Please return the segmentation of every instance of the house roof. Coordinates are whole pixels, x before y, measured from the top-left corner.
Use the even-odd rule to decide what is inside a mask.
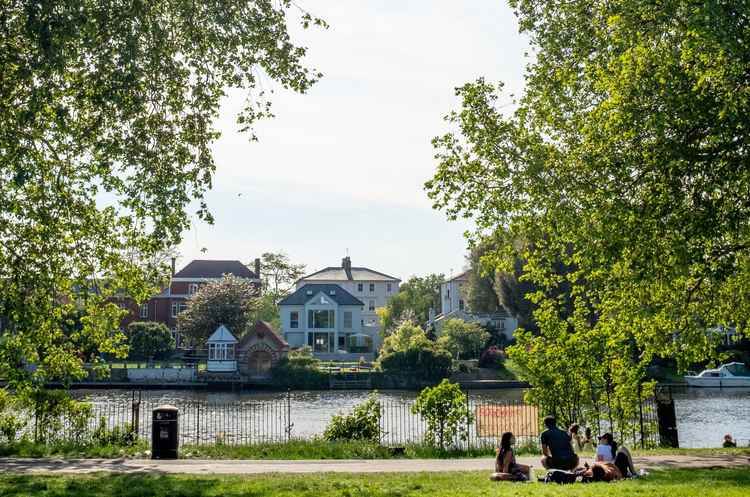
[[[327,267],[309,275],[303,277],[298,281],[391,281],[400,282],[400,279],[365,267],[352,267],[348,273],[344,267]]]
[[[447,280],[447,282],[455,281],[459,280],[460,281],[464,281],[468,280],[468,277],[470,270],[467,270]]]
[[[278,333],[275,331],[270,323],[263,321],[257,321],[252,330],[244,335],[237,347],[240,350],[244,349],[253,338],[257,336],[268,336],[282,349],[288,348],[288,343],[280,337]]]
[[[325,294],[326,296],[340,305],[351,305],[362,306],[365,304],[338,285],[332,284],[306,284],[293,293],[280,301],[278,305],[304,305],[314,296],[321,292]]]
[[[227,327],[221,324],[208,339],[209,344],[210,343],[222,342],[227,343],[237,343],[237,340]]]
[[[193,260],[173,276],[173,278],[220,278],[225,274],[231,274],[238,277],[255,279],[258,276],[246,266],[237,260]]]

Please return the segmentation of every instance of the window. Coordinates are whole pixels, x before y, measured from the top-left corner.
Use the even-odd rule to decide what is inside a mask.
[[[464,308],[464,301],[465,300],[461,299],[459,301],[459,310],[463,310]]]
[[[388,293],[391,293],[392,291],[392,282],[391,284],[390,282],[386,284],[386,289]]]
[[[343,325],[345,329],[351,329],[352,327],[352,312],[350,311],[345,311],[344,314],[343,321],[344,319]]]
[[[449,300],[450,298],[450,289],[447,289],[446,292],[446,300]]]
[[[234,344],[228,343],[209,343],[209,355],[208,359],[211,360],[221,361],[222,360],[234,360]]]
[[[191,296],[192,295],[196,293],[199,285],[195,283],[192,283],[189,285],[188,292]]]
[[[335,312],[332,310],[308,310],[308,328],[317,329],[329,329],[335,327]]]
[[[290,328],[299,328],[299,312],[295,311],[291,312],[290,313]]]
[[[368,308],[371,312],[375,310],[375,300],[369,300],[369,304]]]
[[[171,307],[172,318],[173,317],[177,317],[179,313],[183,312],[187,307],[187,304],[183,302],[172,302]]]
[[[375,292],[375,285],[374,283],[370,283],[369,286],[369,292],[371,293]]]
[[[148,303],[142,303],[140,307],[140,318],[148,318]]]
[[[364,292],[363,291],[363,283],[358,283],[357,286],[357,291],[360,293]]]
[[[345,349],[346,347],[346,336],[342,335],[339,335],[338,338],[338,347],[341,349]]]

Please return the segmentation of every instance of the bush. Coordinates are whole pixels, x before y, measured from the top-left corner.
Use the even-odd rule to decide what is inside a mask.
[[[108,429],[106,418],[101,417],[99,423],[92,436],[93,441],[102,446],[132,446],[137,440],[137,435],[130,423],[126,423],[122,426],[118,425]]]
[[[427,424],[427,429],[425,433],[425,442],[442,450],[444,450],[457,439],[466,440],[468,436],[468,424],[474,421],[468,406],[466,397],[458,385],[444,379],[440,384],[434,387],[428,387],[421,391],[412,408],[412,412],[421,416]]]
[[[421,380],[434,381],[448,377],[451,373],[453,361],[449,352],[448,352],[433,345],[427,348],[421,348],[415,347],[402,351],[393,352],[381,355],[378,360],[379,367],[384,373],[402,375],[407,374]]]
[[[18,405],[18,400],[5,389],[0,389],[0,434],[4,443],[11,443],[16,440],[19,431],[25,427],[26,423],[17,413]]]
[[[170,353],[174,351],[176,347],[176,343],[169,330],[163,323],[149,322],[133,322],[128,327],[128,340],[130,348],[130,357],[135,358],[152,359],[157,356],[162,356]]]
[[[355,407],[350,415],[337,414],[333,416],[322,437],[328,441],[338,441],[361,440],[375,442],[379,442],[380,437],[381,406],[377,396],[377,392],[372,392],[368,399]]]
[[[504,350],[495,346],[489,346],[481,355],[479,361],[479,367],[488,368],[497,368],[501,367],[506,358]]]
[[[408,374],[418,379],[431,381],[444,378],[450,375],[452,364],[452,359],[449,353],[439,348],[435,343],[428,339],[424,330],[408,321],[403,323],[390,335],[384,341],[376,366],[383,371],[390,374]]]
[[[289,352],[288,356],[279,361],[271,370],[272,380],[275,385],[280,387],[304,389],[307,388],[324,388],[328,386],[328,375],[320,370],[318,366],[320,361],[313,356],[309,346]]]
[[[22,399],[23,404],[31,410],[36,418],[34,438],[35,442],[53,442],[60,439],[67,419],[71,435],[77,439],[83,438],[88,429],[88,425],[91,415],[91,408],[90,404],[77,401],[71,398],[65,390],[50,390],[42,389],[30,392],[27,396]]]

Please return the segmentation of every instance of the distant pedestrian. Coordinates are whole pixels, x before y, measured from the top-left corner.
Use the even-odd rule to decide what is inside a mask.
[[[734,441],[731,435],[732,434],[726,434],[724,437],[723,447],[726,448],[733,448],[737,447],[736,441]]]
[[[543,455],[541,462],[544,468],[549,469],[558,469],[568,471],[575,469],[578,465],[579,459],[574,450],[572,444],[571,436],[565,431],[561,430],[557,427],[555,416],[548,416],[544,418],[544,423],[547,429],[542,433],[540,438]]]

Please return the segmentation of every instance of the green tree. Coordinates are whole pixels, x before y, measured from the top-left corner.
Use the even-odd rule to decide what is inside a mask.
[[[412,407],[412,412],[421,416],[427,424],[425,435],[426,443],[444,450],[460,440],[466,440],[468,436],[468,427],[473,421],[473,417],[469,409],[467,398],[458,385],[452,383],[447,379],[443,379],[441,383],[434,387],[428,387],[421,391]]]
[[[261,255],[261,294],[257,302],[256,310],[251,320],[255,321],[260,320],[270,322],[277,330],[280,326],[280,315],[277,303],[292,291],[297,280],[304,275],[305,265],[292,263],[287,255],[282,252],[274,253],[268,252]]]
[[[157,356],[167,354],[174,351],[176,346],[175,340],[170,331],[163,323],[149,322],[134,322],[128,325],[127,333],[129,346],[130,356],[139,358],[152,359]]]
[[[399,286],[399,292],[390,299],[386,305],[385,310],[380,313],[383,330],[387,334],[406,320],[412,320],[418,323],[427,322],[430,308],[437,310],[440,308],[440,285],[445,279],[443,274],[431,274],[423,277],[413,276]]]
[[[527,69],[525,94],[515,102],[482,79],[457,89],[463,109],[448,116],[456,131],[435,139],[439,160],[437,173],[426,186],[436,208],[445,209],[449,217],[473,216],[479,233],[507,230],[505,253],[525,259],[523,276],[539,288],[530,296],[540,336],[523,336],[509,355],[525,365],[540,387],[560,388],[555,403],[575,406],[578,393],[566,392],[549,373],[552,364],[572,365],[588,357],[592,386],[624,412],[638,405],[646,366],[656,357],[674,357],[681,369],[717,355],[705,332],[711,325],[734,325],[745,335],[750,304],[750,205],[746,200],[750,177],[745,171],[749,158],[750,92],[746,91],[750,60],[745,41],[750,35],[748,2],[690,2],[679,0],[651,3],[630,0],[557,2],[542,0],[511,0],[522,30],[530,37],[535,57]],[[585,367],[565,380],[576,386],[589,372]],[[497,257],[497,269],[509,271],[508,257]],[[558,363],[545,360],[552,349],[560,356]],[[517,110],[507,114],[499,108],[513,102]],[[558,262],[571,269],[562,274],[554,268]],[[509,242],[515,239],[528,241],[518,248]],[[591,343],[591,356],[583,353]]]
[[[230,275],[225,275],[221,280],[213,281],[201,286],[187,301],[187,308],[178,315],[178,325],[180,332],[189,337],[194,344],[199,345],[205,344],[206,340],[222,323],[238,338],[243,334],[252,317],[257,305],[257,289],[253,284],[245,279]]]
[[[115,332],[125,312],[111,298],[122,292],[141,302],[157,290],[159,268],[137,265],[127,256],[133,250],[148,257],[180,242],[182,232],[190,225],[189,205],[196,205],[199,219],[212,220],[204,199],[215,169],[210,146],[220,135],[214,124],[229,89],[243,90],[249,96],[237,122],[253,139],[252,126],[260,118],[270,115],[268,98],[256,88],[263,77],[295,92],[305,92],[321,76],[301,64],[307,50],[295,44],[288,33],[289,12],[305,26],[323,23],[298,10],[291,0],[173,2],[158,0],[139,2],[73,1],[5,2],[0,15],[0,275],[0,312],[10,323],[0,341],[0,374],[13,388],[40,385],[49,380],[68,382],[87,375],[82,363],[96,361],[102,352],[125,357],[124,334]],[[81,333],[65,335],[62,325],[79,310],[85,310]],[[82,342],[97,343],[97,352],[90,355],[78,353]]]
[[[444,323],[437,344],[450,352],[458,359],[474,359],[478,358],[490,339],[490,333],[477,323],[471,323],[458,319],[449,319]]]
[[[465,290],[467,308],[470,312],[485,313],[493,313],[503,308],[499,299],[494,286],[496,274],[495,266],[482,263],[482,257],[492,248],[486,240],[485,240],[480,243],[470,248],[467,260],[469,264],[468,279]]]

